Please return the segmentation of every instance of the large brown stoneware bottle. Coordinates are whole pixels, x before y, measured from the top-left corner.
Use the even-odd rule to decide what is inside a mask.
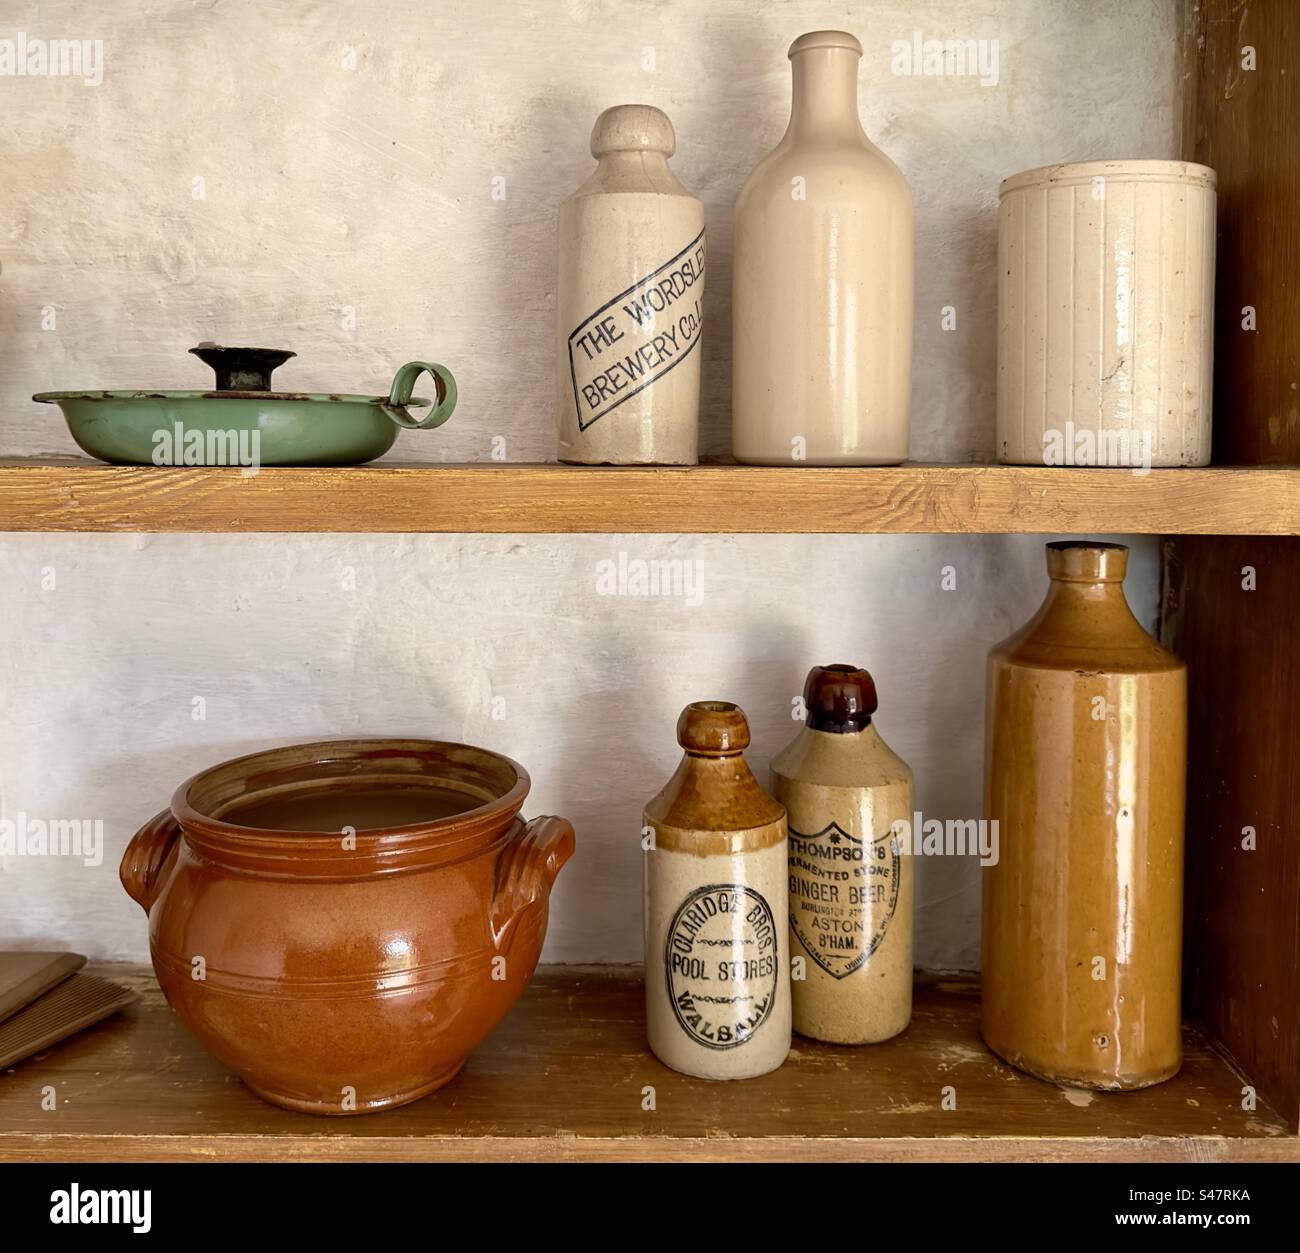
[[[986,813],[998,823],[998,862],[984,871],[982,1034],[989,1047],[1014,1066],[1047,1080],[1100,1089],[1137,1089],[1172,1077],[1181,1065],[1180,998],[1186,745],[1186,669],[1139,626],[1122,594],[1128,549],[1111,543],[1048,544],[1047,561],[1051,584],[1042,607],[1026,627],[990,651],[987,676]]]

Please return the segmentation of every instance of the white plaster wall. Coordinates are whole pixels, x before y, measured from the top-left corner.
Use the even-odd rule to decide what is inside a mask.
[[[104,82],[95,88],[56,78],[0,78],[0,456],[75,452],[56,411],[27,399],[36,390],[90,386],[202,386],[206,369],[184,351],[201,339],[291,347],[300,354],[278,376],[284,388],[381,391],[400,361],[430,355],[456,370],[463,403],[439,432],[403,434],[392,456],[405,460],[485,460],[498,436],[513,461],[552,456],[553,219],[557,203],[588,173],[587,136],[600,108],[636,98],[665,107],[679,130],[678,175],[704,199],[711,238],[703,448],[727,448],[730,207],[749,168],[781,135],[788,108],[787,43],[802,30],[842,24],[865,43],[860,98],[864,126],[909,176],[918,206],[918,281],[913,456],[923,460],[991,460],[993,443],[996,185],[1007,173],[1052,160],[1175,155],[1175,2],[750,3],[739,0],[386,0],[369,3],[122,1],[111,6],[0,0],[0,35],[104,40]],[[1044,580],[1036,538],[238,537],[0,536],[1,812],[103,817],[110,841],[102,868],[16,860],[0,872],[0,940],[74,946],[97,956],[144,957],[144,920],[118,887],[113,866],[130,834],[189,772],[233,754],[289,740],[354,732],[434,734],[479,741],[519,757],[534,775],[536,810],[562,811],[579,825],[580,856],[561,878],[547,956],[552,960],[635,960],[639,955],[638,810],[674,765],[674,715],[689,698],[732,697],[752,715],[759,767],[794,731],[787,712],[809,664],[843,659],[870,666],[882,690],[881,730],[915,766],[922,809],[940,818],[979,812],[983,652],[1033,611]],[[978,876],[970,865],[925,866],[919,890],[918,957],[927,966],[973,966],[978,952]],[[595,563],[622,550],[634,558],[678,556],[704,562],[706,596],[699,606],[598,597]],[[925,37],[999,39],[999,83],[890,75],[890,44],[919,30]],[[1155,612],[1154,547],[1139,545],[1128,590],[1145,621]],[[957,567],[957,591],[939,591],[940,568]],[[207,721],[191,721],[193,696],[207,697]],[[957,330],[939,330],[943,306],[957,310]],[[505,719],[490,718],[492,695],[505,697]],[[357,570],[357,591],[342,590],[344,568]]]
[[[809,664],[844,660],[870,666],[880,691],[879,730],[916,770],[916,803],[928,817],[978,816],[981,804],[984,657],[989,646],[1028,620],[1047,583],[1037,537],[492,537],[458,542],[438,537],[86,537],[9,536],[0,551],[0,585],[7,589],[0,672],[7,716],[0,725],[0,804],[4,814],[104,820],[106,853],[99,868],[71,860],[17,858],[0,865],[6,935],[16,939],[143,959],[146,921],[117,883],[116,865],[130,836],[188,775],[219,760],[289,741],[357,734],[425,735],[484,744],[519,758],[535,781],[527,812],[561,812],[577,826],[580,853],[560,877],[548,952],[553,961],[640,959],[640,808],[676,768],[676,715],[690,699],[736,699],[751,718],[757,774],[797,730],[790,713]],[[918,955],[924,965],[973,968],[978,958],[978,867],[967,861],[934,859],[919,866]],[[598,595],[598,561],[673,556],[701,563],[699,602]],[[1154,618],[1155,545],[1138,544],[1128,591],[1145,623]],[[956,589],[941,589],[943,567],[955,570]],[[204,700],[204,721],[194,721],[195,697]]]

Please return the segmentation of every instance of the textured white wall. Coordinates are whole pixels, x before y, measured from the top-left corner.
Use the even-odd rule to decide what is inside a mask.
[[[519,758],[535,781],[527,812],[561,812],[578,828],[579,854],[561,876],[547,953],[553,961],[640,959],[640,808],[676,768],[676,715],[690,699],[736,699],[752,719],[754,770],[765,780],[768,761],[796,731],[790,710],[810,664],[845,660],[870,667],[880,690],[879,730],[916,771],[916,801],[927,817],[979,816],[981,802],[984,654],[1035,610],[1047,583],[1040,540],[1032,537],[508,537],[455,541],[438,537],[132,537],[20,536],[0,547],[0,584],[6,591],[0,674],[7,716],[0,724],[2,813],[104,820],[107,852],[98,869],[68,860],[14,859],[0,868],[6,931],[18,938],[119,956],[145,956],[145,919],[116,883],[116,864],[134,828],[166,804],[178,782],[215,761],[285,742],[352,734],[426,735],[484,744]],[[978,869],[970,862],[935,859],[920,865],[917,950],[924,965],[972,967],[978,954]],[[701,562],[699,603],[599,595],[598,563],[620,554]],[[1128,589],[1144,622],[1154,616],[1155,545],[1138,545]],[[956,590],[941,590],[942,567],[956,570]],[[193,721],[194,697],[205,700],[205,721]]]
[[[291,347],[300,354],[278,376],[281,387],[381,391],[401,360],[432,355],[458,373],[463,403],[437,433],[404,433],[392,456],[405,460],[485,460],[499,435],[512,461],[552,456],[553,219],[557,204],[589,171],[589,126],[606,105],[640,99],[664,107],[679,130],[678,176],[704,199],[711,238],[703,448],[727,448],[730,207],[749,168],[781,135],[788,108],[787,43],[802,30],[842,24],[865,43],[860,98],[864,125],[911,179],[919,218],[913,457],[988,461],[993,445],[996,184],[1003,175],[1050,160],[1175,155],[1174,2],[749,3],[738,0],[395,0],[368,4],[124,2],[112,5],[1,2],[0,37],[103,39],[104,83],[92,88],[61,78],[0,78],[0,456],[75,452],[56,411],[27,398],[50,387],[203,386],[205,369],[184,351],[200,339]],[[73,537],[0,537],[1,812],[104,817],[110,840],[103,867],[13,861],[0,872],[0,918],[14,943],[70,945],[101,956],[144,956],[144,921],[116,884],[114,864],[131,832],[192,769],[259,746],[349,732],[437,734],[487,743],[523,760],[535,779],[533,810],[563,811],[579,825],[580,856],[562,877],[547,956],[553,960],[634,960],[639,954],[637,814],[675,761],[672,726],[681,703],[708,696],[738,699],[754,720],[758,766],[793,732],[787,710],[809,664],[843,659],[870,666],[880,683],[882,731],[917,770],[919,803],[934,817],[979,812],[983,652],[1033,610],[1043,583],[1040,541],[1026,538]],[[972,966],[978,950],[978,875],[970,866],[933,866],[920,880],[918,958],[931,966]],[[706,597],[698,607],[597,596],[596,562],[619,554],[703,561]],[[999,39],[999,82],[890,75],[890,43],[923,36]],[[1155,611],[1154,547],[1141,544],[1128,587],[1145,621]],[[938,591],[942,565],[958,567],[957,591]],[[206,722],[191,721],[192,696],[208,697]],[[957,310],[957,330],[939,330],[944,305]],[[490,695],[505,697],[505,720],[490,719]],[[359,589],[343,592],[340,571],[351,566]]]

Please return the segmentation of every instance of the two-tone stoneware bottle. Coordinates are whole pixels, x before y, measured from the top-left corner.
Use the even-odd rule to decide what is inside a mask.
[[[1187,714],[1185,665],[1140,627],[1123,595],[1127,548],[1116,544],[1067,542],[1047,545],[1049,588],[1044,603],[1026,627],[990,651],[987,674],[986,814],[997,826],[998,861],[983,871],[982,1034],[988,1045],[1012,1065],[1050,1081],[1101,1089],[1141,1088],[1172,1077],[1181,1064],[1180,1003]]]
[[[890,465],[908,458],[914,278],[914,219],[911,192],[900,170],[866,135],[858,117],[857,88],[862,47],[853,35],[840,31],[816,31],[799,37],[788,51],[794,80],[790,126],[779,144],[751,173],[736,203],[733,284],[733,452],[739,462],[787,465]]]
[[[742,755],[751,740],[745,714],[733,703],[710,701],[691,704],[680,715],[676,735],[685,755],[670,781],[645,807],[642,842],[644,855],[646,1011],[649,1044],[658,1059],[677,1071],[710,1079],[742,1079],[767,1073],[784,1063],[791,1041],[790,969],[787,948],[787,846],[785,809],[760,787]]]
[[[878,706],[875,686],[869,672],[845,664],[813,668],[804,686],[805,725],[772,763],[773,793],[787,808],[789,839],[789,915],[794,1029],[805,1036],[843,1045],[883,1041],[906,1029],[911,1016],[914,864],[893,827],[912,818],[912,772],[906,763],[884,743],[871,719]]]
[[[558,453],[560,461],[587,464],[692,464],[697,461],[699,389],[705,267],[704,207],[678,180],[667,163],[677,143],[667,115],[649,105],[622,105],[605,110],[596,121],[590,142],[598,168],[560,208],[558,228],[557,346]]]

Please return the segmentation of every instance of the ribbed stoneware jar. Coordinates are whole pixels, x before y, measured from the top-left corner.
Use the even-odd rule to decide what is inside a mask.
[[[1128,549],[1113,544],[1063,543],[1048,545],[1049,590],[1042,607],[1026,627],[990,651],[987,674],[986,813],[997,826],[997,862],[983,870],[982,1033],[987,1044],[1010,1064],[1052,1082],[1103,1089],[1136,1089],[1168,1079],[1181,1065],[1180,1000],[1187,711],[1185,665],[1141,628],[1122,594]]]
[[[997,455],[1002,463],[1147,467],[1209,464],[1211,453],[1211,424],[1216,178],[1212,168],[1180,161],[1124,160],[1055,165],[1022,172],[1004,181],[1000,188]]]
[[[676,736],[685,754],[670,781],[645,807],[643,832],[645,905],[645,983],[648,1042],[656,1056],[674,1070],[709,1079],[740,1079],[764,1074],[782,1065],[789,1051],[791,1038],[790,968],[787,947],[787,835],[785,809],[761,788],[743,757],[750,733],[743,711],[729,702],[707,701],[690,704],[679,717]]]

